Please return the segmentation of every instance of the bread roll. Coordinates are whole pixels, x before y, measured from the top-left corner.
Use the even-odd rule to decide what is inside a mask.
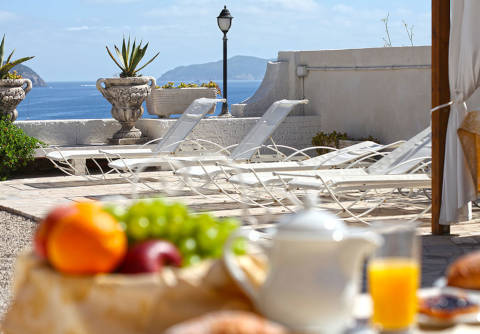
[[[185,322],[174,326],[167,330],[164,334],[288,334],[289,332],[281,326],[273,323],[264,318],[249,312],[233,311],[218,311]]]
[[[480,290],[480,251],[476,251],[458,258],[455,262],[451,264],[447,272],[447,285],[467,289],[471,289]]]

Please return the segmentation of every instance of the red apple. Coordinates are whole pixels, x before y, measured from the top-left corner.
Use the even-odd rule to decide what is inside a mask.
[[[182,258],[178,249],[170,242],[163,240],[150,240],[141,242],[134,245],[129,249],[119,270],[121,273],[132,274],[160,272],[164,265],[172,265],[178,267],[180,267],[182,263]]]
[[[78,208],[74,205],[67,206],[61,206],[57,207],[50,211],[44,220],[40,222],[39,226],[38,226],[34,236],[34,246],[35,252],[40,258],[45,259],[47,258],[47,244],[48,236],[53,226],[59,221],[63,218],[76,212]]]

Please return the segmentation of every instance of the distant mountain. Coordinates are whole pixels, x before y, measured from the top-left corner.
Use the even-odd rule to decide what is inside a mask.
[[[223,60],[219,61],[178,67],[163,74],[158,80],[161,81],[198,81],[219,80],[223,80]],[[263,79],[266,69],[266,65],[269,60],[250,56],[235,56],[227,60],[228,68],[228,79],[233,80],[259,80]]]
[[[46,84],[44,80],[34,71],[30,68],[24,65],[20,64],[13,68],[13,70],[16,70],[23,78],[27,78],[31,80],[34,87],[42,87],[46,86]]]

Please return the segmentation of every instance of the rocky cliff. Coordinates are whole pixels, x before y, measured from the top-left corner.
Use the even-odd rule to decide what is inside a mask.
[[[219,80],[223,80],[223,60],[214,62],[185,66],[181,66],[173,69],[163,74],[157,81],[198,81]],[[264,76],[268,59],[264,59],[250,56],[234,56],[228,60],[228,80],[262,80]]]
[[[23,78],[27,78],[31,80],[34,87],[42,87],[46,86],[46,84],[44,80],[34,71],[30,68],[24,65],[20,64],[13,68],[13,70],[16,70]]]

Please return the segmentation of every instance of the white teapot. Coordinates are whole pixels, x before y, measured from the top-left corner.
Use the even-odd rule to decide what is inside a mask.
[[[225,244],[224,259],[229,272],[255,304],[256,308],[266,317],[302,332],[329,333],[327,334],[341,333],[352,324],[354,299],[359,290],[362,263],[365,257],[371,254],[382,242],[381,237],[373,232],[360,229],[347,228],[344,223],[332,215],[312,208],[308,208],[293,215],[284,216],[277,226],[268,247],[264,245],[266,240],[256,231],[239,231]],[[246,237],[251,242],[266,250],[269,266],[266,279],[260,288],[254,287],[243,271],[238,266],[237,261],[231,250],[232,241],[241,236]]]

